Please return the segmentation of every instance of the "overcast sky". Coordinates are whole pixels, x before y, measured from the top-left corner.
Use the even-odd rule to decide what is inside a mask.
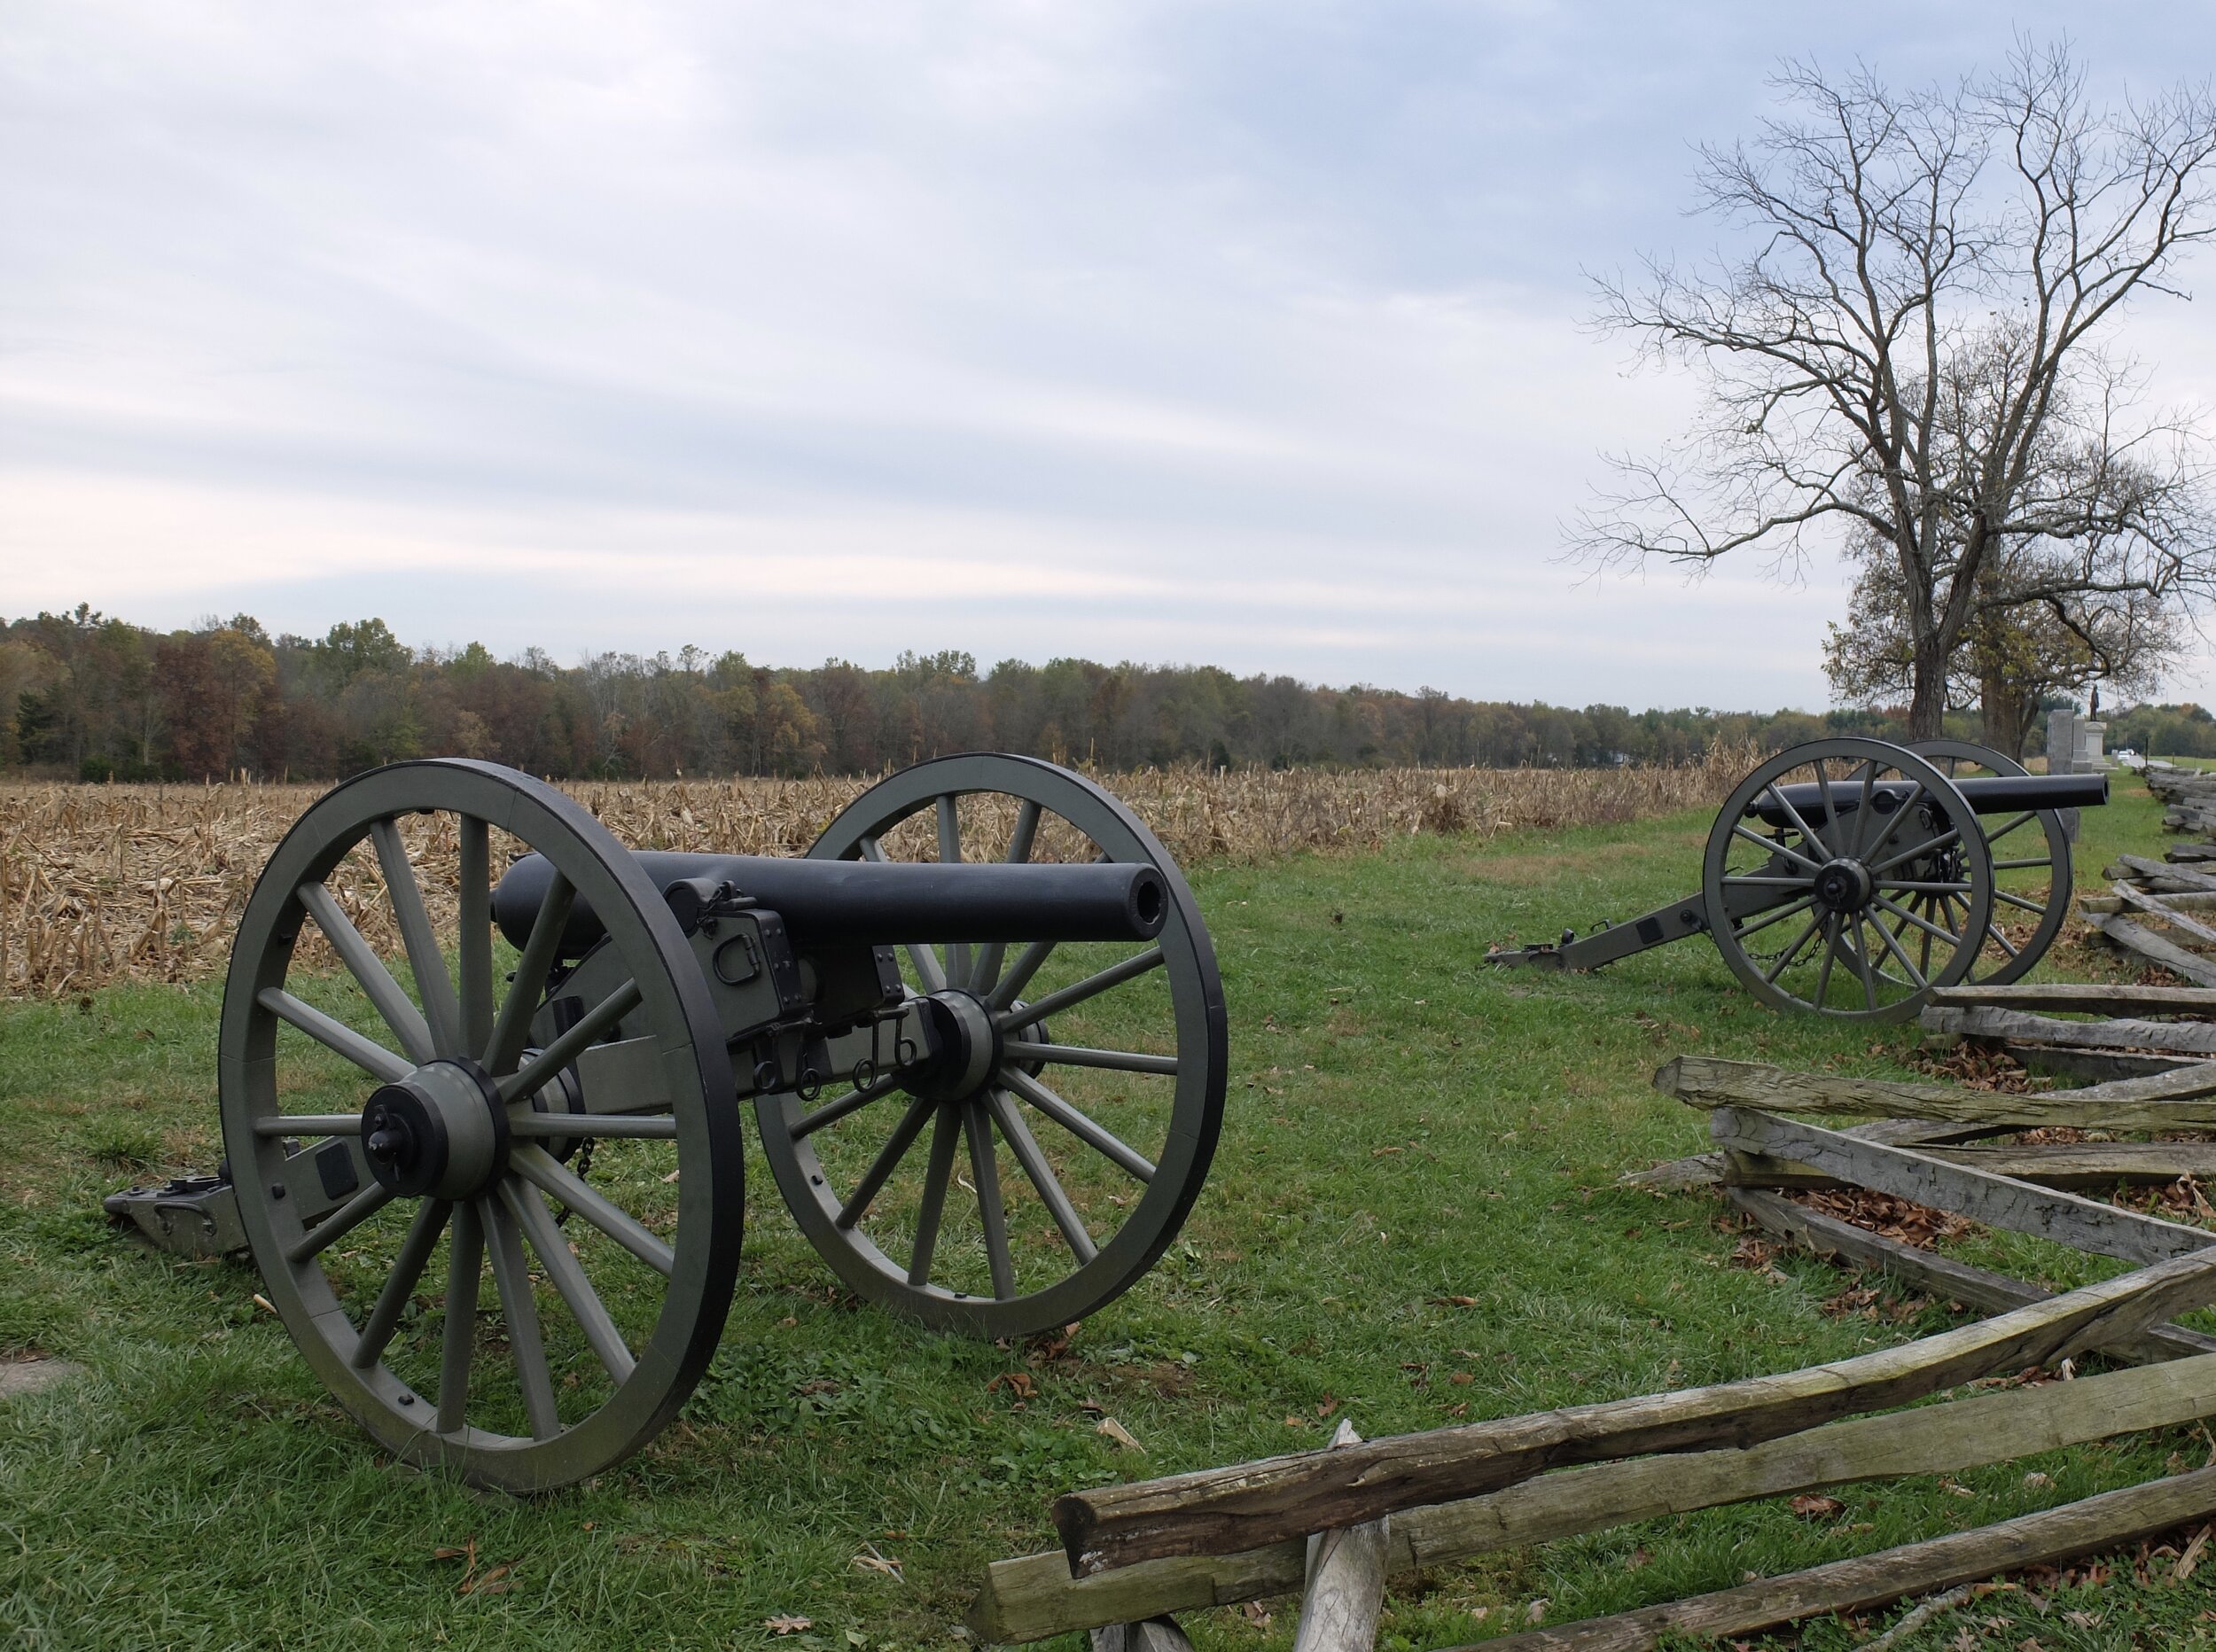
[[[1690,389],[1585,332],[1586,272],[1713,244],[1709,225],[1683,216],[1693,144],[1749,134],[1770,104],[1764,77],[1787,54],[1916,82],[1995,62],[2014,30],[2070,34],[2100,88],[2150,90],[2216,63],[2210,6],[1399,4],[887,3],[208,4],[194,0],[0,0],[0,616],[82,602],[164,627],[241,610],[302,634],[374,613],[411,642],[551,650],[737,648],[766,664],[887,663],[900,648],[1184,662],[1521,700],[1820,706],[1822,627],[1845,606],[1833,569],[1784,588],[1747,565],[1689,586],[1671,572],[1592,581],[1556,558],[1607,451],[1652,448],[1685,418]],[[2148,304],[2127,331],[2164,400],[2216,406],[2216,255],[2187,271],[2203,302]],[[2216,666],[2204,655],[2174,689],[2216,696]]]

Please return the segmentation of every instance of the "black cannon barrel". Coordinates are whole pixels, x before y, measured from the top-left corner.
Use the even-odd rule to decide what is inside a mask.
[[[727,884],[780,915],[797,947],[930,942],[1146,940],[1160,933],[1168,912],[1168,891],[1159,870],[1143,863],[948,863],[874,862],[649,851],[633,856],[658,888],[667,893],[675,884]],[[550,863],[534,853],[511,864],[492,895],[493,914],[505,937],[520,948],[529,933],[552,876]],[[581,897],[573,906],[564,936],[564,955],[577,956],[603,932],[597,916]]]
[[[1952,782],[1975,813],[1983,814],[2102,806],[2108,800],[2108,782],[2105,774],[1963,777]],[[1822,788],[1813,782],[1773,788],[1812,827],[1821,823],[1826,807]],[[1892,778],[1872,786],[1873,806],[1886,814],[1903,805],[1916,790],[1915,782]],[[1859,782],[1843,777],[1830,787],[1832,802],[1843,817],[1860,808],[1861,791]],[[1791,822],[1787,810],[1766,791],[1747,814],[1774,826]]]

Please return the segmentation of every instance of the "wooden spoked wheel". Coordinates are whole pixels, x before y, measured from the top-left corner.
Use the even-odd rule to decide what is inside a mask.
[[[2037,966],[2068,916],[2074,880],[2069,837],[2058,810],[2025,810],[1978,818],[1995,878],[1993,913],[1985,944],[1966,980],[1968,984],[2002,986],[2018,981]],[[1967,740],[1937,739],[1912,744],[1908,749],[1929,760],[1952,780],[1980,775],[2024,776],[2029,772],[2022,764],[1995,750]],[[1953,904],[1952,896],[1920,897],[1927,917],[1944,912]]]
[[[1202,1186],[1219,1134],[1229,1058],[1224,1004],[1213,954],[1189,888],[1162,845],[1127,807],[1088,779],[1046,762],[1005,755],[971,754],[926,761],[873,787],[831,822],[810,858],[1148,862],[1160,870],[1170,897],[1166,925],[1153,942],[1061,944],[1018,934],[987,945],[947,944],[919,934],[901,950],[909,994],[933,997],[965,1026],[977,1056],[959,1079],[905,1087],[890,1079],[804,1100],[792,1094],[758,1097],[758,1118],[770,1168],[803,1231],[843,1281],[862,1296],[940,1329],[992,1337],[1026,1336],[1073,1322],[1105,1305],[1145,1274],[1177,1235]]]
[[[1704,866],[1703,894],[1708,925],[1727,964],[1751,993],[1775,1008],[1811,1009],[1846,1019],[1888,1023],[1914,1016],[1932,987],[1962,982],[1976,962],[1990,927],[1994,897],[1992,865],[1977,818],[1946,775],[1926,759],[1875,739],[1836,738],[1810,743],[1773,756],[1747,776],[1728,799],[1709,837]],[[1936,915],[1912,899],[1931,896],[1948,904]]]
[[[743,1220],[743,1137],[725,1047],[691,948],[656,890],[603,826],[553,789],[491,764],[442,760],[384,768],[344,783],[309,808],[277,850],[247,904],[231,959],[221,1036],[222,1123],[243,1223],[269,1293],[293,1340],[340,1403],[398,1457],[513,1491],[547,1489],[598,1472],[637,1450],[676,1413],[714,1354],[736,1278]],[[593,1125],[598,1149],[588,1180],[556,1118],[564,1072],[587,1046],[609,1036],[652,1040],[657,1103]],[[600,916],[624,982],[540,1050],[531,1047],[564,919],[580,896]],[[520,955],[499,941],[489,918],[489,888],[509,857],[540,851],[558,872]],[[352,1154],[315,1156],[353,1189],[320,1221],[302,1222],[306,1158],[286,1162],[287,1140],[343,1139]],[[313,925],[338,968],[299,956],[302,929]]]

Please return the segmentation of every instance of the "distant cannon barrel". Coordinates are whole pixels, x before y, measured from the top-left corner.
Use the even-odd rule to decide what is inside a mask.
[[[655,885],[676,904],[698,899],[699,886],[725,884],[780,915],[797,948],[909,942],[1126,941],[1151,939],[1161,932],[1168,910],[1168,889],[1159,870],[1145,863],[995,863],[881,862],[649,851],[633,856]],[[532,853],[511,866],[492,895],[493,914],[503,934],[519,948],[525,944],[545,894],[552,869],[544,857]],[[602,933],[598,918],[581,897],[572,907],[563,939],[564,955],[578,956]]]
[[[2104,774],[2051,775],[1997,775],[1954,778],[1953,784],[1970,807],[1980,815],[2103,806],[2108,801],[2108,781]],[[1773,787],[1760,795],[1746,814],[1774,827],[1791,823],[1786,804],[1813,827],[1827,818],[1824,788],[1812,782]],[[1887,814],[1906,803],[1916,787],[1908,780],[1890,779],[1871,786],[1872,807]],[[1861,804],[1861,783],[1844,777],[1830,786],[1831,804],[1843,817],[1857,811]]]

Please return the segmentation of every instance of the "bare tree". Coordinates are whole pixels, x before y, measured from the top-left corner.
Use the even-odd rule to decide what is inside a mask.
[[[1812,65],[1788,65],[1777,82],[1790,110],[1748,144],[1700,152],[1697,207],[1744,234],[1746,250],[1694,270],[1650,259],[1640,281],[1600,280],[1598,325],[1704,377],[1705,412],[1688,440],[1655,459],[1618,459],[1619,484],[1580,517],[1572,542],[1601,565],[1658,558],[1700,566],[1744,549],[1766,551],[1777,573],[1803,568],[1814,537],[1861,534],[1893,560],[1908,652],[1911,734],[1937,734],[1955,656],[1977,615],[1988,564],[2034,542],[2053,553],[2020,559],[2034,581],[2011,588],[2026,603],[2107,590],[2189,604],[2215,590],[2196,432],[2175,418],[2130,422],[2135,372],[2105,350],[2125,306],[2142,292],[2169,292],[2180,256],[2216,232],[2209,187],[2216,160],[2216,106],[2204,90],[2180,90],[2114,112],[2093,107],[2068,50],[2019,45],[2000,74],[1950,88],[1898,94],[1865,70],[1836,82]],[[2053,551],[2099,541],[2097,557]]]

